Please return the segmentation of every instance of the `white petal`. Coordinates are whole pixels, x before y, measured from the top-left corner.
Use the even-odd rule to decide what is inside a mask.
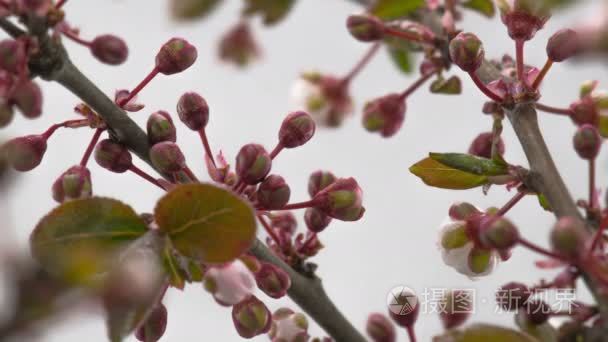
[[[215,281],[218,290],[212,295],[219,301],[228,305],[234,305],[240,302],[249,296],[252,292],[255,285],[255,281],[252,273],[241,260],[237,260],[226,266],[222,267],[216,267],[212,268],[206,272],[205,277],[209,277]]]

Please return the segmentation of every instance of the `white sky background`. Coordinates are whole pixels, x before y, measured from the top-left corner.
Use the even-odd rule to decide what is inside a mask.
[[[407,169],[430,152],[464,152],[476,134],[491,129],[491,120],[479,111],[485,100],[467,77],[463,77],[463,96],[453,97],[417,92],[409,99],[405,128],[389,141],[366,132],[360,125],[360,109],[365,100],[407,87],[416,78],[399,74],[383,51],[355,81],[351,90],[357,105],[357,114],[338,131],[320,129],[311,142],[299,149],[282,152],[272,171],[283,175],[292,187],[292,200],[306,199],[307,176],[316,169],[328,169],[340,176],[355,176],[365,191],[366,217],[355,223],[336,222],[320,235],[326,247],[315,260],[320,266],[318,271],[330,296],[354,325],[363,330],[369,312],[386,312],[385,298],[391,287],[404,284],[422,293],[425,288],[476,288],[477,294],[475,321],[511,324],[512,316],[494,314],[493,291],[507,281],[518,280],[531,284],[553,272],[537,271],[531,263],[539,257],[518,248],[510,261],[502,264],[493,274],[474,283],[443,264],[436,246],[438,228],[452,202],[467,200],[481,207],[500,206],[513,195],[494,187],[486,197],[478,190],[456,192],[428,188]],[[131,116],[143,126],[150,112],[163,108],[174,113],[176,101],[184,91],[200,91],[210,104],[211,115],[208,133],[213,150],[222,149],[231,160],[243,143],[258,142],[270,149],[276,143],[278,127],[289,109],[289,89],[300,71],[314,68],[338,74],[346,73],[368,47],[351,39],[344,27],[345,16],[360,9],[344,0],[300,0],[286,21],[273,29],[262,29],[257,21],[255,31],[264,48],[264,60],[243,72],[219,62],[216,56],[217,37],[236,21],[241,1],[230,0],[207,20],[186,24],[175,23],[168,17],[166,0],[69,1],[65,8],[70,22],[80,27],[84,38],[104,33],[120,34],[130,46],[129,61],[118,68],[99,64],[84,48],[67,42],[68,51],[81,70],[110,95],[118,88],[132,88],[152,68],[154,57],[160,45],[173,36],[184,36],[200,49],[197,64],[183,74],[155,79],[139,97],[148,108]],[[39,218],[55,206],[50,194],[51,184],[60,173],[79,161],[92,132],[60,130],[51,140],[42,166],[21,177],[8,199],[0,199],[2,205],[8,202],[9,214],[18,244],[26,249],[28,236]],[[229,309],[219,307],[199,285],[191,285],[184,292],[170,290],[165,300],[170,315],[165,341],[240,341],[233,327]],[[587,181],[585,163],[577,157],[570,144],[575,129],[568,118],[541,114],[540,124],[570,190],[576,197],[586,197]],[[150,212],[162,192],[131,174],[111,174],[91,163],[95,195],[115,197],[133,206],[138,212]],[[593,77],[608,89],[606,65],[556,64],[545,82],[543,103],[564,107],[578,96],[579,83]],[[20,117],[2,133],[3,138],[43,131],[52,123],[75,117],[71,110],[79,100],[56,84],[43,83],[45,99],[43,118],[30,122]],[[103,319],[84,310],[40,339],[49,342],[106,341]],[[553,217],[540,209],[534,197],[527,198],[507,215],[519,226],[524,236],[545,246]],[[526,62],[541,66],[545,59],[545,44],[549,35],[565,25],[588,19],[601,0],[590,0],[589,5],[554,17],[526,48]],[[467,14],[464,29],[477,33],[484,42],[487,55],[494,58],[514,49],[499,18],[489,21],[474,14]],[[178,141],[198,175],[205,175],[199,139],[179,123]],[[513,164],[528,165],[509,125],[505,124],[506,159]],[[441,330],[437,314],[421,314],[416,329],[422,342]],[[598,184],[606,184],[607,159],[604,152],[598,162]],[[287,298],[277,301],[261,296],[272,310],[284,305],[297,309]],[[318,337],[322,332],[313,322],[310,331]],[[134,163],[148,170],[140,160]],[[403,330],[399,340],[407,340]]]

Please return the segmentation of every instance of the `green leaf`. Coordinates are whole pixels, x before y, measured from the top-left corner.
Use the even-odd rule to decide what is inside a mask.
[[[433,340],[435,342],[485,342],[489,341],[496,342],[539,342],[535,339],[527,334],[510,329],[486,324],[474,324],[463,330],[450,330],[440,336],[436,336]]]
[[[209,184],[187,184],[177,186],[160,200],[155,209],[155,219],[160,229],[168,234],[175,249],[184,256],[206,263],[222,263],[232,261],[248,249],[255,239],[256,225],[254,212],[251,206],[241,198],[226,189]]]
[[[401,71],[406,74],[410,74],[413,70],[413,58],[408,44],[387,43],[386,45],[391,59],[396,67]]]
[[[409,169],[412,173],[421,178],[427,185],[440,188],[456,190],[471,189],[486,184],[488,180],[486,176],[477,175],[469,173],[450,167],[430,158],[426,158],[415,164]]]
[[[495,160],[478,157],[473,155],[457,153],[430,153],[429,157],[447,166],[469,173],[486,176],[499,176],[508,174],[508,164]]]
[[[432,82],[429,90],[433,93],[449,95],[456,95],[461,94],[462,88],[461,82],[459,76],[453,76],[445,80],[443,77],[439,78]]]
[[[425,4],[425,0],[378,0],[372,8],[370,13],[384,20],[391,20],[401,18],[407,16],[423,6]]]
[[[492,0],[469,0],[462,3],[462,7],[468,8],[484,15],[491,18],[495,15],[495,9],[494,4]]]
[[[605,138],[608,138],[608,116],[606,115],[600,114],[599,117],[599,125],[598,129],[601,136]]]
[[[31,235],[31,247],[33,256],[50,272],[71,281],[88,283],[92,276],[108,270],[119,251],[147,232],[146,223],[129,206],[112,199],[95,197],[66,202],[53,210],[41,220]]]
[[[184,290],[186,280],[184,278],[182,274],[180,263],[178,256],[172,246],[170,240],[167,239],[163,252],[162,259],[164,268],[169,277],[169,281],[170,285],[176,288]]]
[[[289,13],[295,2],[295,0],[245,0],[245,4],[244,13],[247,15],[259,14],[263,19],[264,24],[268,26],[273,25],[281,21]]]
[[[172,14],[176,19],[185,20],[189,20],[201,18],[206,16],[210,14],[213,10],[217,8],[219,4],[222,0],[171,0],[171,10]]]
[[[547,211],[552,212],[552,209],[550,204],[546,197],[542,194],[538,194],[537,196],[539,203],[543,209]]]

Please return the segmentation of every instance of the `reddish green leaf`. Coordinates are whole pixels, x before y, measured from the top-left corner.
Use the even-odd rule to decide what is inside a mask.
[[[440,188],[457,190],[470,189],[486,184],[488,180],[486,176],[472,174],[450,167],[430,158],[426,158],[415,164],[409,169],[412,173],[421,178],[427,185]]]
[[[184,20],[188,20],[200,18],[205,16],[211,13],[219,4],[222,0],[171,0],[171,11],[174,17],[178,19]]]
[[[458,76],[452,76],[451,78],[445,79],[441,77],[431,83],[430,90],[433,93],[443,94],[450,95],[456,95],[461,93],[462,89],[461,81]]]
[[[413,70],[413,57],[410,48],[409,44],[405,44],[394,42],[388,39],[386,45],[391,59],[396,67],[402,72],[406,74],[410,74]]]
[[[390,20],[405,17],[412,13],[423,6],[426,2],[423,0],[378,0],[372,8],[371,13],[380,18],[384,20]]]
[[[490,341],[495,342],[539,342],[535,339],[527,334],[510,329],[486,324],[474,324],[463,330],[450,330],[443,334],[444,335],[437,336],[432,340],[435,342],[486,342]]]
[[[488,17],[493,17],[495,14],[495,9],[494,4],[492,0],[469,0],[462,3],[462,7],[468,8]]]
[[[280,21],[289,13],[295,2],[295,0],[245,0],[245,6],[244,13],[248,15],[259,14],[263,19],[264,25],[274,25]]]
[[[159,201],[155,210],[155,218],[160,229],[168,234],[175,249],[184,256],[208,263],[224,263],[235,259],[248,249],[255,239],[256,225],[254,212],[251,206],[241,198],[227,190],[210,184],[188,184],[178,186],[166,195]]]
[[[483,158],[468,154],[454,153],[430,153],[429,157],[443,164],[468,173],[486,176],[499,176],[508,174],[508,164],[501,159],[497,160]]]
[[[128,206],[113,199],[94,197],[67,202],[56,208],[40,221],[31,236],[31,247],[33,256],[49,271],[73,281],[81,281],[88,282],[91,276],[98,273],[107,271],[119,251],[147,232],[146,223]]]
[[[599,117],[599,125],[598,129],[601,136],[605,138],[608,138],[608,116],[600,114]]]

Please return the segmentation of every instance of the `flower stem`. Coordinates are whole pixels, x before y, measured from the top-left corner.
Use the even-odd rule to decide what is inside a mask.
[[[156,67],[129,93],[129,95],[120,102],[119,105],[122,108],[142,90],[159,72],[158,68]]]
[[[183,170],[190,179],[194,182],[198,182],[199,181],[195,174],[192,171],[188,166],[185,166]]]
[[[570,262],[570,260],[560,255],[550,251],[531,242],[520,236],[518,240],[519,244],[535,252],[548,257],[558,260],[566,262]]]
[[[419,36],[418,35],[396,29],[389,27],[385,27],[384,32],[385,34],[406,40],[412,42],[420,43],[425,44],[434,45],[434,42],[428,41],[423,39]]]
[[[62,34],[71,40],[79,44],[87,47],[91,47],[92,43],[91,42],[81,38],[76,34],[72,32],[68,29],[62,29],[61,32]]]
[[[516,47],[516,62],[517,74],[518,80],[525,84],[526,84],[526,81],[524,77],[524,47],[525,41],[520,39],[516,39],[515,41]]]
[[[471,78],[477,87],[488,97],[492,100],[499,103],[503,102],[504,100],[503,98],[496,94],[486,86],[483,82],[477,75],[475,72],[469,72],[469,74]]]
[[[381,43],[374,43],[368,51],[367,51],[363,57],[353,68],[342,80],[342,84],[347,84],[355,78],[371,60],[375,55],[381,46]]]
[[[547,60],[539,74],[535,79],[532,85],[532,90],[537,90],[541,83],[553,64],[553,62],[551,59],[547,59]]]
[[[596,207],[595,199],[597,197],[595,196],[596,190],[596,173],[595,158],[593,158],[589,160],[589,197],[588,204],[591,210],[592,209]]]
[[[518,193],[511,199],[501,208],[500,208],[496,214],[498,216],[503,216],[511,209],[522,199],[524,198],[526,194],[525,191],[518,191]]]
[[[271,159],[274,160],[277,155],[284,149],[284,146],[283,146],[280,141],[272,151],[270,154]]]
[[[165,191],[167,190],[159,183],[157,179],[154,178],[142,170],[133,165],[129,168],[129,172],[130,171],[144,179],[154,185]]]
[[[546,105],[539,103],[535,103],[535,105],[536,109],[549,113],[561,115],[565,115],[569,116],[572,115],[572,110],[568,108],[559,108]]]
[[[413,93],[426,82],[429,78],[435,74],[436,74],[437,70],[433,70],[433,71],[426,73],[428,74],[423,75],[409,87],[400,94],[400,99],[404,100]]]
[[[416,342],[416,337],[415,332],[413,326],[407,326],[406,329],[408,334],[409,340],[411,342]]]
[[[601,220],[598,230],[594,233],[594,236],[591,244],[590,245],[588,253],[587,252],[588,257],[591,257],[596,248],[597,248],[599,244],[600,246],[603,239],[605,230],[608,225],[608,215]]]
[[[279,238],[274,231],[266,221],[263,216],[258,214],[257,216],[262,225],[267,233],[276,244],[279,248],[281,246],[281,242]]]
[[[288,210],[303,209],[312,207],[316,204],[314,200],[310,200],[304,202],[289,204],[280,209],[276,209],[276,210],[283,211]]]
[[[67,127],[73,128],[77,128],[82,127],[88,123],[89,122],[85,119],[78,119],[74,120],[68,120],[61,123],[51,125],[42,135],[45,139],[46,140],[47,140],[55,133],[57,129]]]
[[[209,144],[207,136],[205,131],[204,128],[199,130],[199,135],[201,139],[206,155],[208,156],[212,163],[215,168],[217,168],[215,160]]]
[[[56,9],[60,9],[67,1],[68,0],[60,0],[56,3],[55,7]]]
[[[104,129],[100,128],[96,129],[94,134],[82,158],[80,164],[81,166],[86,167],[94,148],[96,145]]]

